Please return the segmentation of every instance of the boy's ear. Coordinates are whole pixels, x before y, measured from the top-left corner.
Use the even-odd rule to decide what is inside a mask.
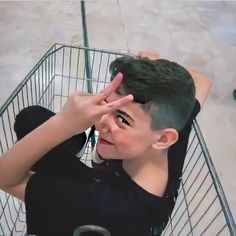
[[[167,149],[172,145],[177,142],[179,136],[177,130],[176,130],[172,128],[167,128],[162,130],[161,130],[156,133],[154,142],[152,146],[155,149],[164,150],[162,149]]]

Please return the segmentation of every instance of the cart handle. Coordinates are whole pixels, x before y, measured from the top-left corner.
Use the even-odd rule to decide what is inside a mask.
[[[80,233],[89,232],[96,232],[104,236],[111,236],[110,232],[104,228],[99,226],[93,225],[83,225],[85,226],[80,226],[74,230],[73,235],[74,236],[79,236],[82,234]]]

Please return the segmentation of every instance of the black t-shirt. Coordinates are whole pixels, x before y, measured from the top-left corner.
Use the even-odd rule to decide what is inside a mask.
[[[70,159],[69,171],[65,165],[65,169],[58,174],[54,173],[36,173],[29,181],[26,190],[25,198],[26,210],[27,229],[28,233],[43,236],[66,236],[73,235],[73,231],[79,226],[84,225],[98,225],[103,227],[110,231],[112,236],[149,236],[160,235],[174,206],[174,195],[176,195],[182,171],[190,131],[192,122],[200,110],[200,103],[196,101],[194,109],[188,123],[181,133],[178,142],[169,150],[168,157],[169,176],[165,197],[159,197],[148,192],[135,183],[122,168],[118,161],[112,161],[104,163],[104,168],[95,169],[87,167],[77,158]]]

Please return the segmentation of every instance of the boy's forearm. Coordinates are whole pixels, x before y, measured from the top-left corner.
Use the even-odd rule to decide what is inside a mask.
[[[58,118],[52,117],[46,122],[34,130],[19,141],[9,150],[0,158],[0,187],[11,187],[19,183],[23,180],[28,177],[29,171],[33,164],[39,160],[43,155],[63,141],[69,138],[70,134],[63,128]]]
[[[208,78],[199,72],[195,70],[187,68],[192,77],[193,78],[196,89],[196,96],[202,107],[205,102],[209,94],[212,83],[211,82]]]

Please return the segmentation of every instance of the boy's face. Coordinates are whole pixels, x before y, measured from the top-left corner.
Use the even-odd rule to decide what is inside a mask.
[[[110,113],[104,115],[99,122],[95,124],[96,128],[99,132],[99,136],[97,144],[97,151],[99,155],[105,159],[130,159],[138,157],[145,156],[148,152],[152,146],[156,132],[151,130],[151,120],[148,114],[143,111],[139,104],[135,103],[130,103],[123,106],[118,110],[114,112]],[[118,99],[122,96],[114,92],[105,100],[108,102],[113,101]]]

